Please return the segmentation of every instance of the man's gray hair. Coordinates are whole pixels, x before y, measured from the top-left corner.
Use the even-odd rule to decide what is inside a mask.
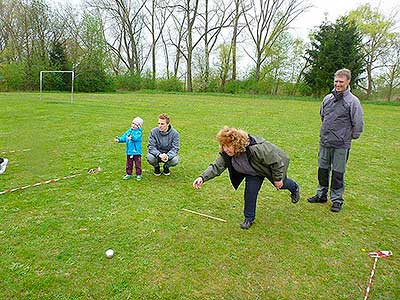
[[[343,68],[344,69],[337,70],[335,73],[335,77],[340,76],[344,76],[349,80],[351,80],[351,71],[349,69]]]

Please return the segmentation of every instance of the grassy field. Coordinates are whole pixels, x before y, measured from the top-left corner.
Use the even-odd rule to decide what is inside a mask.
[[[400,299],[400,178],[400,106],[363,103],[366,127],[361,139],[353,143],[346,175],[345,206],[339,214],[331,213],[329,204],[309,204],[305,199],[315,193],[319,126],[319,101],[272,99],[266,97],[171,94],[77,94],[71,106],[68,94],[45,94],[41,103],[37,93],[1,93],[0,98],[0,152],[14,150],[18,152],[2,154],[10,160],[6,173],[0,176],[0,191],[77,173],[83,174],[67,180],[0,195],[0,299],[233,299],[363,299],[373,260],[366,255],[368,251],[393,250],[393,257],[379,261],[370,296],[371,300]],[[256,223],[247,231],[238,228],[242,220],[243,185],[235,192],[230,185],[227,174],[208,182],[199,190],[192,189],[192,182],[217,156],[216,132],[225,125],[241,128],[255,135],[261,136],[283,148],[292,157],[288,175],[300,184],[302,198],[298,204],[292,205],[287,191],[277,192],[265,181],[259,197]],[[151,168],[143,158],[143,181],[123,181],[125,167],[125,145],[113,143],[113,137],[122,133],[128,128],[133,117],[140,115],[144,120],[144,154],[150,129],[156,126],[158,115],[161,111],[170,114],[172,123],[181,135],[181,163],[171,170],[171,176],[153,177]],[[187,213],[182,207],[225,219],[226,223]],[[104,172],[88,176],[86,171],[100,165]],[[116,251],[113,259],[105,258],[104,253],[109,247]]]

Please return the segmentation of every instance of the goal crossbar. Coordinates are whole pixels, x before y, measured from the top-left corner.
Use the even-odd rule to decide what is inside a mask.
[[[43,74],[46,73],[71,73],[71,93],[70,102],[72,105],[74,98],[73,100],[74,86],[74,71],[61,71],[57,70],[53,71],[48,70],[44,71],[40,71],[40,101],[42,101],[43,80]]]

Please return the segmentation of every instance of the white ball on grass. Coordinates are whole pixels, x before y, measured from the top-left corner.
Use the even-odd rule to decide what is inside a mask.
[[[114,255],[114,251],[112,249],[108,249],[107,251],[106,249],[105,256],[108,258],[112,258]]]

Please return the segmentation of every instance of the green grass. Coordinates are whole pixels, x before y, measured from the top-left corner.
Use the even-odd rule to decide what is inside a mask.
[[[368,251],[393,250],[393,257],[379,261],[371,292],[370,299],[400,299],[400,246],[399,242],[400,164],[400,107],[363,103],[366,129],[361,138],[353,143],[346,175],[345,207],[339,214],[330,213],[329,204],[309,204],[305,199],[315,193],[319,126],[319,101],[304,101],[261,97],[208,95],[123,93],[119,94],[76,94],[74,105],[69,104],[69,95],[46,93],[40,103],[38,93],[1,93],[0,98],[0,151],[30,149],[31,151],[6,154],[10,161],[6,174],[0,175],[0,191],[80,172],[81,176],[0,196],[0,299],[241,299],[363,299],[373,260],[366,255]],[[283,148],[292,157],[288,175],[300,184],[302,198],[296,206],[290,203],[288,192],[276,192],[266,181],[259,195],[256,224],[248,231],[240,230],[239,224],[242,220],[243,186],[235,192],[225,174],[205,184],[201,190],[193,190],[191,183],[217,155],[216,132],[225,125],[239,127],[255,135],[260,135]],[[143,158],[143,181],[123,181],[125,162],[125,146],[113,143],[113,137],[127,129],[133,117],[140,115],[144,120],[144,145],[161,112],[169,112],[173,124],[181,134],[181,163],[171,170],[171,176],[154,177],[148,163]],[[226,219],[224,223],[184,212],[182,207]],[[87,169],[99,166],[105,171],[94,175],[86,174]],[[113,259],[106,259],[103,252],[112,247],[116,253]]]

